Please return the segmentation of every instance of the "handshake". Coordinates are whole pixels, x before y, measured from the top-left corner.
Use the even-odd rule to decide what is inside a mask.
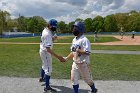
[[[76,45],[72,45],[71,50],[73,52],[78,52],[75,54],[78,54],[78,56],[81,56],[81,47],[79,45],[75,44]],[[70,53],[67,57],[57,56],[56,56],[59,60],[61,62],[66,62],[69,58],[73,57],[73,53]]]
[[[66,62],[68,60],[67,57],[58,56],[59,61],[62,62]]]

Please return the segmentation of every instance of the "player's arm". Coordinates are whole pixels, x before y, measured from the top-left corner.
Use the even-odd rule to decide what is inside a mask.
[[[76,50],[79,54],[84,55],[90,55],[90,44],[89,40],[85,40],[83,44],[83,48],[79,48]]]
[[[64,57],[65,61],[66,61],[73,58],[73,53],[72,52],[66,57]]]
[[[48,52],[52,55],[58,59],[62,62],[65,62],[65,59],[61,56],[60,56],[55,53],[54,53],[52,49],[50,49],[50,47],[45,48],[47,49],[47,53]]]
[[[73,53],[72,52],[67,56],[67,60],[70,59],[74,58],[73,57]]]

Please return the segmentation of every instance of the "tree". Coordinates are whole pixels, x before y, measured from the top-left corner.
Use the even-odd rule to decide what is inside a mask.
[[[83,19],[78,18],[74,21],[83,21]]]
[[[114,15],[118,25],[118,29],[121,30],[122,27],[124,29],[122,30],[126,32],[128,30],[127,27],[128,29],[127,25],[128,21],[129,18],[128,13],[119,13]]]
[[[119,31],[116,20],[114,16],[115,15],[109,15],[105,17],[104,24],[104,30],[107,32],[115,32]]]
[[[18,27],[18,25],[17,20],[13,19],[10,19],[7,24],[9,30],[12,31],[13,31],[13,29]]]
[[[35,22],[35,33],[39,33],[43,31],[41,30],[45,29],[43,28],[46,27],[47,23],[42,17],[38,16],[34,16],[33,18]]]
[[[140,16],[137,17],[133,19],[134,20],[129,21],[128,25],[129,27],[129,31],[134,31],[132,30],[139,32],[140,30]]]
[[[71,22],[67,25],[68,33],[72,33],[72,26],[74,23],[74,21]]]
[[[31,17],[26,20],[27,25],[27,29],[29,32],[36,33],[41,33],[44,28],[45,26],[46,28],[47,23],[46,22],[42,17],[38,16],[33,16],[35,17]]]
[[[131,14],[136,14],[138,12],[134,10],[132,10],[128,13]]]
[[[92,22],[93,30],[93,31],[97,31],[98,32],[103,31],[104,18],[102,16],[98,16],[94,18]]]
[[[1,11],[0,9],[0,34],[1,36],[3,31],[7,31],[8,30],[7,23],[10,18],[10,14],[6,11]]]
[[[90,18],[89,18],[85,19],[84,23],[85,21],[85,26],[86,32],[90,32],[93,31],[92,24],[92,19]]]
[[[3,27],[2,24],[3,26],[2,17],[2,11],[0,9],[0,34],[1,36],[3,31]]]
[[[17,27],[19,31],[26,32],[27,28],[26,22],[26,18],[24,16],[20,16],[20,14],[18,20],[17,18],[18,26],[19,27]]]
[[[58,24],[58,26],[61,34],[62,33],[67,33],[68,32],[66,28],[67,26],[64,21],[60,21]]]

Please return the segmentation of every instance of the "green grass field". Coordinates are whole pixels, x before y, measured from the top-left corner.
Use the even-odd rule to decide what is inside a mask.
[[[39,73],[41,65],[41,61],[39,55],[39,45],[0,45],[0,76],[5,76],[24,77],[39,77]],[[99,54],[91,54],[91,67],[93,76],[95,80],[140,80],[140,62],[139,55],[121,55]],[[60,63],[57,59],[53,57],[53,67],[52,78],[62,78],[69,79],[70,77],[70,72],[71,68],[72,60],[71,60],[66,63]],[[54,45],[54,46],[53,50],[57,53],[62,55],[65,56],[70,52],[70,45]],[[125,50],[133,48],[133,46],[121,46],[117,47],[113,46],[112,48],[117,49],[125,49]],[[93,49],[111,49],[111,47],[109,46],[93,46],[92,50]],[[135,46],[136,48],[140,47],[140,46]]]
[[[124,50],[129,51],[140,51],[140,45],[110,45],[112,46],[106,45],[91,45],[91,49],[94,50],[120,50],[124,51],[122,50],[126,51]]]
[[[24,42],[31,43],[39,43],[40,41],[40,37],[29,37],[25,38],[26,37],[22,38],[0,38],[0,42],[23,42],[26,43]]]
[[[24,42],[29,43],[39,43],[40,41],[40,37],[30,37],[26,38],[0,38],[0,42],[23,42],[26,43]],[[73,36],[60,36],[57,41],[54,42],[57,43],[71,43],[73,38],[75,37]],[[119,41],[119,40],[113,37],[99,37],[97,41],[95,42],[106,42],[115,41]],[[87,36],[87,38],[91,41],[89,42],[94,43],[94,39],[93,36]]]

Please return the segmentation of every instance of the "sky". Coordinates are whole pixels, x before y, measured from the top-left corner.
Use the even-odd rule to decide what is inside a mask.
[[[11,15],[12,18],[16,18],[20,15],[18,14],[25,16],[25,17],[40,16],[44,18],[47,21],[51,19],[55,19],[59,21],[63,21],[67,23],[73,21],[77,18],[85,19],[88,18],[93,18],[97,16],[98,15],[105,17],[105,16],[110,14],[119,13],[128,12],[132,10],[140,11],[140,0],[0,0],[0,9],[4,11],[4,10],[8,11]]]

